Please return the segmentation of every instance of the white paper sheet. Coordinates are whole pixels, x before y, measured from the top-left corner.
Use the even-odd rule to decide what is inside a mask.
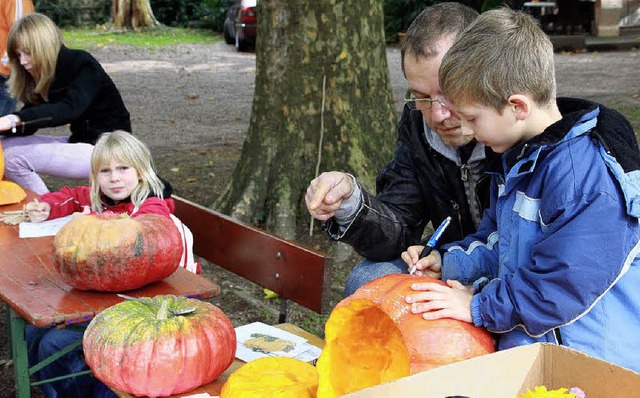
[[[255,322],[250,324],[244,325],[236,328],[237,346],[236,357],[241,360],[247,362],[264,357],[276,357],[281,356],[295,358],[309,350],[310,345],[305,338],[260,322]]]
[[[41,237],[46,236],[55,236],[60,229],[74,216],[72,215],[41,222],[23,222],[19,224],[19,237],[22,238]]]
[[[305,362],[309,362],[315,364],[314,362],[318,359],[322,351],[322,349],[316,346],[309,343],[305,343],[306,350],[294,358]]]

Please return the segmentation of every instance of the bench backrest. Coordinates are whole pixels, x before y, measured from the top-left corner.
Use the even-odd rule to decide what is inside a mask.
[[[204,259],[233,272],[263,287],[270,289],[283,297],[319,313],[325,313],[329,306],[330,296],[332,260],[329,256],[294,242],[289,241],[178,196],[172,195],[176,205],[175,214],[192,231],[194,238],[194,253]]]

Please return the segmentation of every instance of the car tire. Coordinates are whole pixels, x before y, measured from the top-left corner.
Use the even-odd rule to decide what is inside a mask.
[[[247,44],[245,40],[242,40],[240,39],[238,31],[236,31],[235,38],[235,45],[236,49],[238,52],[242,52],[246,51],[247,47]]]
[[[224,39],[226,44],[234,44],[235,42],[234,38],[229,31],[229,30],[228,26],[225,26],[224,29]]]

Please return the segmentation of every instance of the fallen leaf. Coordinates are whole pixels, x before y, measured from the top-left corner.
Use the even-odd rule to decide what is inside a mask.
[[[193,177],[189,178],[187,178],[186,181],[187,182],[191,183],[196,182],[197,182],[197,178]]]
[[[170,171],[176,173],[180,171],[180,168],[178,167],[173,167],[175,168],[171,168]]]
[[[270,290],[271,289],[264,288],[263,290],[264,294],[265,292],[264,299],[270,299],[275,298],[279,296],[278,294]]]

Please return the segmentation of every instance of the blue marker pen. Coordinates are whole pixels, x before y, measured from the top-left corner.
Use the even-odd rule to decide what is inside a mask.
[[[421,259],[429,255],[437,244],[440,238],[446,229],[449,225],[451,221],[451,217],[449,216],[443,221],[430,238],[424,248],[419,257]],[[414,265],[409,272],[412,276],[416,270],[416,266]]]

